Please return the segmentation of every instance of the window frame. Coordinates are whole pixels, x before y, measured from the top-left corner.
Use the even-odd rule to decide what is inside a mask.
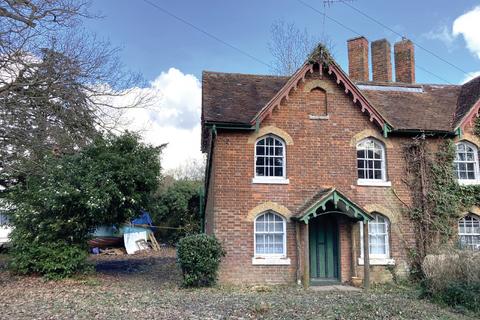
[[[287,248],[286,244],[287,240],[286,227],[286,220],[283,216],[272,210],[267,211],[263,212],[256,216],[254,220],[254,230],[253,237],[254,243],[253,241],[254,247],[254,259],[259,258],[277,258],[282,259],[287,257]],[[258,218],[268,214],[272,214],[278,217],[282,220],[282,235],[283,233],[282,247],[283,253],[279,254],[275,253],[257,253],[257,243],[256,239],[257,233],[257,222]],[[271,232],[258,232],[264,234],[268,234]],[[274,232],[271,234],[279,234]]]
[[[387,181],[387,170],[386,151],[384,143],[379,140],[372,137],[368,137],[359,141],[356,145],[355,151],[357,182],[358,185],[371,186],[391,186],[391,182]],[[380,170],[381,174],[381,178],[379,179],[371,178],[373,179],[367,178],[359,178],[359,171],[358,160],[359,162],[358,151],[363,150],[367,151],[368,149],[364,148],[360,149],[359,146],[364,143],[368,142],[370,141],[377,145],[381,151],[381,160],[380,158],[381,166]],[[367,158],[369,152],[366,152],[365,157],[360,160],[367,161],[371,160],[373,161],[376,159],[371,159]],[[366,172],[366,169],[362,169]]]
[[[461,236],[467,237],[473,237],[477,236],[480,237],[480,217],[476,215],[472,214],[469,213],[464,216],[458,220],[457,224],[457,228],[458,236],[459,246],[462,247]],[[472,232],[470,233],[461,233],[460,230],[460,223],[465,220],[468,216],[469,217],[475,220],[479,225],[479,232],[477,233]],[[480,241],[477,247],[471,248],[468,246],[466,247],[470,250],[476,251],[480,251]]]
[[[378,216],[384,219],[385,227],[386,232],[384,236],[385,238],[385,254],[372,254],[370,251],[370,237],[369,240],[369,254],[370,264],[375,265],[394,265],[395,261],[391,257],[390,245],[391,233],[391,224],[390,219],[386,216],[377,212],[372,213],[375,219],[368,222],[369,226],[369,238],[372,234],[371,233],[372,229],[371,227],[372,221],[376,221]],[[363,266],[364,260],[364,248],[363,225],[363,221],[359,221],[360,233],[360,251],[359,264]]]
[[[455,145],[455,158],[453,162],[455,167],[455,173],[457,180],[458,184],[465,185],[480,184],[480,171],[478,155],[478,147],[474,144],[468,141],[463,140],[458,142]],[[471,163],[471,161],[461,161],[457,160],[458,146],[462,144],[473,149],[474,159],[473,164],[474,162],[474,179],[463,179],[459,178],[458,172],[456,166],[457,163]]]
[[[287,165],[286,166],[287,159],[286,144],[284,140],[280,137],[274,134],[266,134],[256,139],[254,146],[254,167],[253,165],[254,175],[251,183],[281,184],[289,184],[289,179],[287,179],[287,171],[286,173]],[[275,140],[280,142],[282,147],[283,152],[282,157],[282,176],[257,176],[257,159],[260,155],[257,155],[257,145],[261,140],[265,140],[270,137]],[[267,156],[261,155],[265,158]]]

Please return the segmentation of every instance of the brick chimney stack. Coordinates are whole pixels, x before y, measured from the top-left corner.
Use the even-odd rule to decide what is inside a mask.
[[[388,40],[384,39],[380,39],[372,42],[371,45],[372,74],[373,81],[386,82],[392,82],[392,75],[391,52],[391,46]]]
[[[404,39],[394,44],[395,73],[396,82],[411,83],[415,83],[415,69],[414,46],[412,40]]]
[[[361,37],[354,38],[347,41],[348,47],[349,74],[350,78],[355,81],[369,81],[369,76],[368,53],[368,40],[363,36]]]

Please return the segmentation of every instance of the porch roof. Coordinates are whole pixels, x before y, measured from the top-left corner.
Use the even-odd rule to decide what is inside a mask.
[[[341,193],[340,191],[335,188],[327,188],[321,190],[314,195],[305,205],[300,208],[299,212],[294,219],[307,223],[310,219],[322,214],[327,213],[326,209],[327,203],[331,202],[337,210],[350,217],[358,220],[367,221],[371,220],[374,218],[360,206]],[[317,212],[321,208],[324,212]]]

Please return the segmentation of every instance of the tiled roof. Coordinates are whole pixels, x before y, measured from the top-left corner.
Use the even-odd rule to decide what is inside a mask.
[[[408,87],[402,86],[398,86],[394,83],[382,86],[375,86],[371,85],[360,85],[361,91],[375,108],[392,124],[395,130],[416,130],[439,131],[453,131],[452,127],[457,100],[461,86],[451,85],[413,85]]]
[[[464,84],[461,89],[459,94],[455,116],[454,124],[456,127],[463,118],[473,106],[480,98],[480,77],[477,77]]]
[[[288,81],[289,77],[257,75],[230,73],[209,72],[205,71],[202,78],[202,115],[203,121],[210,122],[248,124],[254,117],[283,86]]]
[[[458,85],[450,85],[381,83],[370,82],[357,84],[360,90],[378,112],[392,125],[394,130],[453,131],[458,123],[480,97],[480,76],[462,86]],[[204,122],[216,123],[249,124],[255,116],[286,83],[290,77],[239,74],[229,73],[204,72],[202,82],[203,87],[202,118]]]

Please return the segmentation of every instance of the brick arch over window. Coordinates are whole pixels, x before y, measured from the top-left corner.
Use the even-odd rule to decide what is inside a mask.
[[[333,93],[335,88],[330,81],[331,80],[312,80],[307,82],[306,82],[303,89],[304,92],[308,92],[312,91],[312,89],[316,88],[320,88],[326,92],[327,93]]]
[[[256,218],[259,215],[267,211],[272,211],[282,216],[288,221],[289,221],[292,216],[292,212],[286,207],[280,204],[273,202],[269,201],[258,205],[249,211],[245,219],[245,221],[253,222]]]
[[[266,135],[271,134],[275,135],[283,139],[286,145],[291,145],[295,144],[291,136],[285,131],[277,127],[273,126],[264,126],[266,127],[262,127],[257,131],[251,134],[248,139],[247,143],[250,144],[255,144],[258,139]]]
[[[400,213],[390,209],[380,204],[369,204],[365,206],[364,207],[364,208],[367,212],[372,213],[376,212],[381,214],[387,217],[390,221],[390,223],[395,224],[399,222]]]
[[[480,145],[480,138],[470,133],[463,133],[461,137],[457,136],[454,141],[456,143],[463,142],[467,142],[473,144],[477,146],[477,149]]]
[[[378,131],[378,130],[369,129],[365,129],[358,133],[353,136],[350,141],[350,146],[355,147],[356,147],[359,142],[367,138],[373,138],[383,143],[386,148],[392,148],[393,146],[390,140],[384,138]]]

